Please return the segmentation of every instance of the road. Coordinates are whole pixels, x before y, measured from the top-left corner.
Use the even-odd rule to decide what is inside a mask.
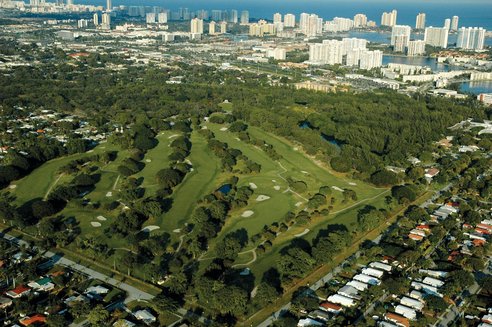
[[[319,280],[316,283],[309,287],[312,291],[315,291],[322,287],[325,283],[329,281],[337,274],[341,272],[342,268],[348,261],[345,261],[335,268],[329,273]],[[280,317],[285,312],[289,310],[291,303],[291,301],[274,313],[268,318],[260,324],[259,323],[258,327],[267,327],[272,325],[274,321]],[[433,195],[432,198],[428,200],[421,205],[423,207],[427,206],[440,196],[442,192],[448,191],[452,187],[452,183],[449,183]],[[374,243],[379,244],[383,234],[381,234],[373,240]],[[360,255],[360,251],[357,251],[354,255],[359,258]],[[372,312],[368,309],[368,313]]]
[[[126,292],[128,296],[123,303],[128,303],[137,300],[151,300],[154,296],[138,289],[128,284],[119,281],[111,277],[89,268],[61,256],[50,251],[46,251],[42,255],[50,260],[55,264],[62,265],[70,268],[73,270],[88,276],[92,278],[101,280]],[[0,236],[7,240],[20,246],[30,247],[29,243],[8,234],[0,233]]]
[[[481,289],[479,285],[475,281],[475,283],[461,293],[456,302],[461,302],[459,306],[453,305],[447,309],[445,313],[439,317],[438,321],[433,325],[439,327],[443,327],[450,326],[461,314],[462,308],[464,308],[464,302],[472,295],[479,293]],[[486,261],[484,270],[480,273],[487,275],[492,275],[492,271],[490,268],[490,259]],[[476,279],[479,274],[475,274],[475,279]]]

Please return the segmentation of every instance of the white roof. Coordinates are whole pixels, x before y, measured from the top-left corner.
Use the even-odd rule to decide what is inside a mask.
[[[443,295],[439,293],[438,289],[436,287],[426,284],[418,282],[412,282],[411,285],[415,289],[424,291],[427,294],[443,297]]]
[[[362,271],[363,274],[378,278],[381,278],[384,274],[384,272],[383,271],[372,268],[363,268]]]
[[[420,311],[421,310],[423,309],[424,305],[423,303],[415,299],[414,299],[407,297],[402,297],[402,300],[401,298],[400,303],[404,305]]]
[[[354,304],[356,304],[354,300],[348,297],[339,294],[336,294],[329,296],[327,300],[330,302],[342,305],[342,306],[346,306],[351,307],[356,305]]]
[[[422,293],[416,290],[413,290],[411,291],[409,296],[412,298],[417,299],[421,299],[425,296]]]
[[[109,289],[106,288],[100,285],[96,286],[92,286],[87,288],[85,292],[88,293],[101,294],[105,294],[109,292]]]
[[[423,281],[424,284],[427,284],[438,288],[443,286],[446,283],[438,279],[431,277],[425,277]]]
[[[403,305],[397,305],[395,309],[395,312],[411,320],[415,320],[417,316],[417,315],[416,311],[411,308],[408,307]]]
[[[392,270],[392,266],[384,263],[378,262],[371,262],[369,265],[369,267],[375,268],[389,272]]]
[[[398,327],[398,326],[392,323],[384,321],[380,321],[378,324],[378,326],[385,327]]]
[[[354,280],[372,285],[378,285],[380,284],[380,280],[374,277],[363,274],[358,274],[353,277],[353,281]]]
[[[360,291],[363,291],[365,290],[370,286],[367,284],[359,281],[353,280],[352,280],[345,284],[353,287]]]
[[[418,269],[420,274],[425,274],[430,276],[438,278],[445,277],[448,275],[448,272],[433,270]]]
[[[337,293],[351,298],[359,296],[358,295],[358,290],[352,286],[348,285],[346,285],[339,289]]]
[[[299,320],[297,326],[299,327],[316,326],[323,326],[324,324],[319,322],[315,320],[310,318],[305,318],[307,319],[303,319]]]
[[[156,319],[156,317],[151,314],[148,310],[140,310],[136,312],[135,311],[134,315],[136,319],[147,321],[155,321]]]

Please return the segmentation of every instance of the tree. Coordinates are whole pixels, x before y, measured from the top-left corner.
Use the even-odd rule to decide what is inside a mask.
[[[296,246],[287,250],[286,253],[282,254],[280,258],[277,262],[277,266],[279,271],[283,276],[288,278],[293,277],[302,277],[306,275],[314,265],[315,261],[313,257],[302,249]]]
[[[50,216],[56,213],[56,210],[53,205],[48,201],[44,201],[40,200],[33,203],[31,209],[32,207],[32,214],[34,218],[40,219],[44,217]]]
[[[226,235],[222,241],[218,242],[217,246],[216,247],[216,251],[217,257],[232,260],[230,261],[234,260],[237,256],[242,247],[241,244],[240,240],[239,240],[231,233]]]
[[[60,314],[50,314],[47,318],[46,322],[49,327],[65,327],[65,326],[69,325],[69,323],[65,316]]]
[[[416,200],[417,196],[417,190],[415,186],[411,185],[403,185],[401,186],[395,186],[391,189],[392,195],[395,198],[399,201],[406,200],[412,202]]]
[[[108,322],[110,317],[110,313],[100,304],[99,304],[90,311],[87,317],[87,319],[92,326],[97,326],[97,327],[106,325]]]
[[[357,227],[360,232],[365,232],[373,229],[380,225],[383,220],[384,220],[385,216],[383,212],[371,206],[366,206],[358,211],[357,220]]]
[[[349,172],[352,167],[350,161],[344,158],[340,157],[335,157],[331,159],[330,164],[333,169],[338,172],[343,172],[341,173]]]
[[[432,295],[428,295],[425,299],[427,307],[431,310],[438,313],[444,312],[447,309],[448,305],[442,298],[437,296]]]
[[[249,298],[248,293],[244,290],[236,286],[226,286],[214,293],[213,299],[213,304],[216,310],[223,314],[231,314],[236,316],[244,313],[247,307],[248,299]]]
[[[254,296],[254,301],[258,308],[259,307],[264,307],[269,304],[275,301],[279,295],[279,293],[277,289],[273,286],[265,282],[261,282],[258,286],[255,297]]]
[[[387,186],[397,184],[399,181],[398,176],[394,173],[385,169],[383,169],[378,171],[371,175],[370,180],[371,182],[377,186]]]
[[[78,175],[73,179],[72,184],[73,184],[77,186],[83,186],[83,187],[87,186],[91,186],[95,184],[95,178],[87,174],[81,174],[79,175]]]
[[[178,170],[176,170],[171,168],[167,168],[159,171],[156,176],[157,181],[160,185],[161,187],[168,188],[172,188],[179,184],[182,181],[184,177],[182,173]]]

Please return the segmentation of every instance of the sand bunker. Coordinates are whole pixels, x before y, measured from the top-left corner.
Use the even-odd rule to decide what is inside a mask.
[[[205,130],[209,128],[206,126],[202,126],[201,130],[202,129]]]
[[[274,189],[278,191],[279,191],[281,187],[277,185],[273,187],[275,188]]]
[[[353,182],[350,182],[349,185],[356,186],[357,184]]]
[[[224,127],[219,130],[221,131],[226,131],[229,129],[226,127]]]
[[[305,174],[309,174],[309,172],[305,171],[301,171],[301,173]]]
[[[106,193],[106,197],[111,197],[112,196],[112,192],[111,191]]]
[[[303,232],[298,234],[294,235],[296,237],[300,237],[306,235],[308,233],[309,233],[310,230],[309,229],[305,229]]]
[[[17,185],[11,185],[10,184],[9,189],[13,189],[17,188]]]
[[[276,180],[272,180],[273,183],[277,183]]]
[[[181,231],[181,229],[174,229],[173,232],[176,233],[180,233]]]
[[[255,190],[259,187],[254,183],[249,183],[249,188],[250,186],[252,190]]]
[[[145,162],[149,163],[153,161],[151,159],[147,159],[146,158]]]
[[[344,190],[336,186],[332,186],[333,189],[341,192],[344,192]]]
[[[155,230],[160,229],[160,227],[155,225],[149,225],[151,226],[147,226],[143,228],[142,229],[141,231],[146,233],[150,233],[150,232]]]
[[[167,138],[170,139],[180,136],[178,134],[174,134],[170,136]]]
[[[243,212],[241,216],[241,217],[248,218],[246,217],[251,217],[254,213],[254,211],[248,210],[244,212]]]
[[[270,197],[265,195],[259,195],[256,199],[256,201],[260,202],[265,201],[269,199],[270,199]]]
[[[293,148],[294,151],[298,151],[298,148],[296,147]]]
[[[98,215],[97,220],[102,221],[106,221],[107,219],[103,216],[99,216]]]
[[[101,223],[99,222],[91,222],[91,225],[94,227],[101,227]]]
[[[297,207],[299,207],[304,203],[302,202],[298,202],[294,205]]]

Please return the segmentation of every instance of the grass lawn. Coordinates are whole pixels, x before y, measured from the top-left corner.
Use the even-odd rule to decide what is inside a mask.
[[[156,221],[148,220],[145,225],[159,225],[161,229],[170,233],[176,229],[182,228],[189,219],[198,201],[204,196],[217,188],[216,178],[220,172],[220,162],[208,148],[207,140],[194,131],[191,136],[192,148],[191,153],[188,158],[193,166],[193,171],[189,172],[182,183],[174,190],[172,197],[173,202],[170,211],[164,214]]]
[[[171,152],[169,145],[177,134],[171,131],[166,131],[161,133],[156,137],[159,143],[156,147],[148,151],[142,161],[145,163],[145,168],[133,177],[139,178],[143,178],[142,186],[146,191],[146,196],[153,195],[158,190],[158,185],[155,181],[155,177],[158,171],[169,166],[169,161],[168,157]]]
[[[10,190],[16,197],[16,204],[23,204],[33,199],[43,199],[52,188],[59,183],[67,182],[72,179],[68,176],[62,176],[60,179],[59,169],[73,160],[110,150],[115,150],[115,147],[107,143],[103,143],[95,148],[90,152],[80,154],[76,154],[58,158],[47,162],[33,171],[25,177],[11,184],[17,186]]]

